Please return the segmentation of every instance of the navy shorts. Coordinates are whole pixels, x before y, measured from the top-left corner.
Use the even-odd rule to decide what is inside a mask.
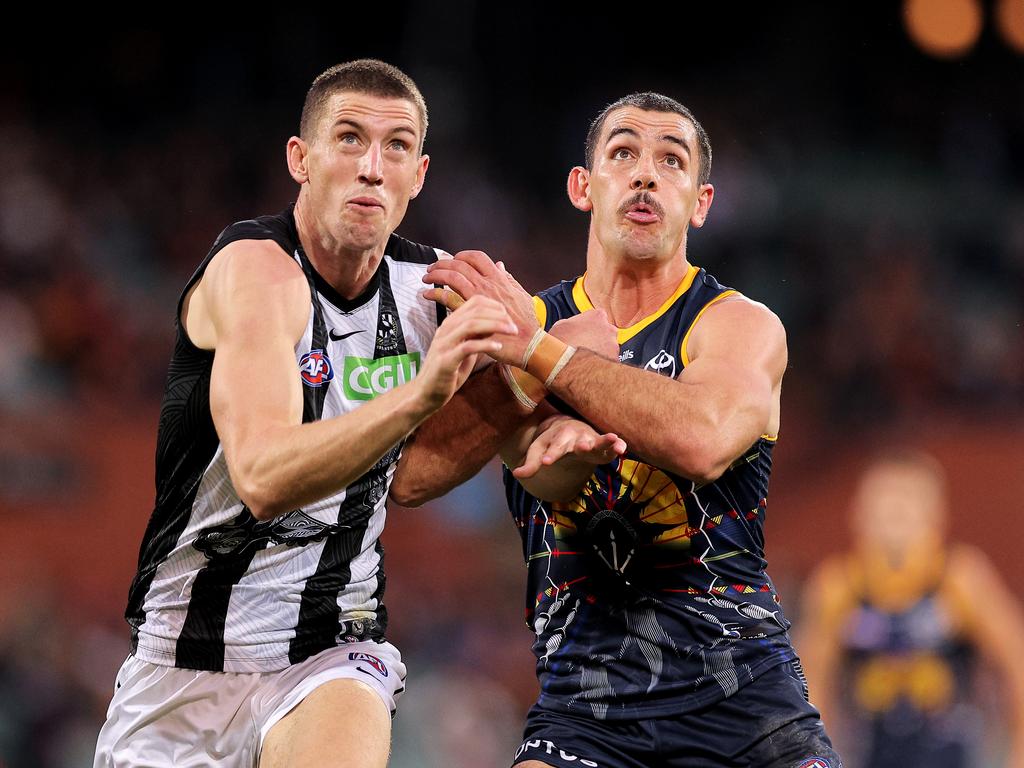
[[[533,707],[528,715],[523,742],[515,754],[513,764],[534,760],[558,768],[841,768],[841,762],[825,732],[817,710],[807,701],[805,681],[797,663],[789,662],[770,669],[731,696],[708,707],[673,717],[637,720],[599,720],[574,714],[558,713]]]

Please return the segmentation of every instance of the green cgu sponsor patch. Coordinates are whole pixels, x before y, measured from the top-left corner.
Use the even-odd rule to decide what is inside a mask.
[[[416,375],[420,364],[420,352],[385,357],[377,359],[345,356],[342,381],[344,394],[349,400],[369,400],[413,379]]]

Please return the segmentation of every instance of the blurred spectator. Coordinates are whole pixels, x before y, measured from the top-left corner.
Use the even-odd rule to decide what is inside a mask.
[[[1019,651],[1019,639],[1024,636],[1024,613],[983,552],[947,538],[947,492],[943,470],[931,456],[915,452],[891,452],[876,459],[862,477],[852,507],[854,547],[849,553],[825,561],[814,576],[806,596],[798,645],[809,681],[812,702],[819,706],[849,768],[967,768],[983,765],[984,747],[1000,736],[979,710],[976,664],[982,660],[995,667],[1009,705],[1001,710],[1009,744],[1006,766],[1024,767],[1024,658]]]

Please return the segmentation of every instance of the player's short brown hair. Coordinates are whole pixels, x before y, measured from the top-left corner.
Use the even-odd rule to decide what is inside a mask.
[[[911,471],[930,480],[943,495],[948,491],[948,476],[942,464],[931,454],[915,446],[897,444],[885,446],[872,456],[864,471],[865,475],[877,469],[892,468],[897,468]]]
[[[694,127],[698,142],[699,184],[706,184],[710,177],[712,157],[712,151],[708,134],[689,109],[674,99],[654,92],[640,92],[627,95],[608,105],[593,120],[588,131],[585,143],[585,162],[588,169],[592,168],[597,144],[604,124],[610,113],[621,108],[632,107],[646,111],[667,112],[679,114],[689,121]]]
[[[418,112],[421,126],[420,151],[422,150],[427,130],[428,116],[425,101],[414,81],[397,67],[376,59],[360,59],[333,66],[322,73],[314,80],[306,96],[300,120],[300,137],[307,142],[312,139],[325,105],[333,94],[344,92],[357,92],[379,97],[406,99],[414,104]]]

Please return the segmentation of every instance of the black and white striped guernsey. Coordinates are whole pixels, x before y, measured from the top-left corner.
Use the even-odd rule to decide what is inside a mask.
[[[388,617],[382,601],[385,583],[380,535],[384,525],[387,493],[403,444],[395,445],[374,467],[340,493],[264,522],[255,520],[233,487],[210,413],[209,392],[213,353],[194,347],[180,324],[181,302],[217,252],[234,241],[271,239],[300,264],[310,284],[311,302],[307,328],[295,347],[296,373],[303,380],[303,422],[338,416],[417,375],[440,319],[436,306],[420,297],[422,274],[444,252],[391,235],[377,272],[362,295],[346,301],[313,268],[300,245],[291,206],[280,214],[239,222],[225,229],[184,289],[176,317],[176,340],[161,410],[156,460],[156,503],[141,545],[138,569],[130,590],[126,617],[132,628],[132,651],[138,658],[154,663],[203,670],[244,672],[275,671],[348,640],[382,639]]]

